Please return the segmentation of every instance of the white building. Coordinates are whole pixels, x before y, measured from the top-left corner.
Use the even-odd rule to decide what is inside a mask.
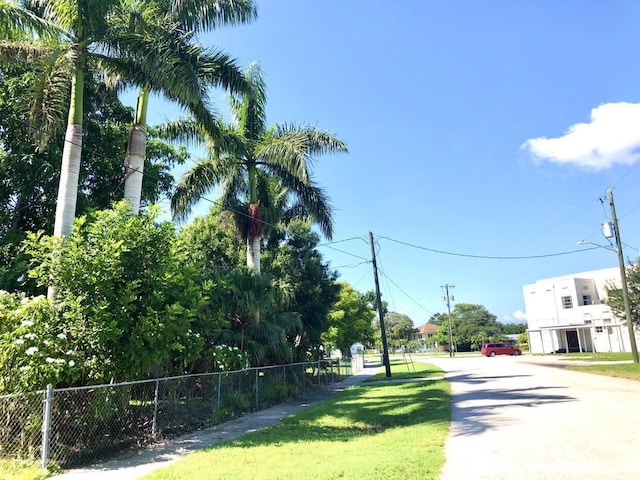
[[[612,284],[621,289],[619,267],[611,268],[539,280],[535,284],[523,286],[524,300],[528,323],[529,344],[531,353],[550,353],[558,351],[575,352],[612,352],[631,351],[628,331],[625,318],[617,318],[606,304],[607,294],[604,286]]]

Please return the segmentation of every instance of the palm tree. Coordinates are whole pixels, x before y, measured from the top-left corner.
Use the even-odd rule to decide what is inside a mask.
[[[262,72],[257,63],[253,63],[243,72],[251,89],[241,98],[231,95],[230,103],[233,119],[231,124],[219,124],[217,130],[213,131],[198,123],[171,124],[165,131],[174,137],[194,141],[204,137],[209,155],[185,173],[172,200],[172,211],[175,218],[184,219],[201,197],[216,186],[221,186],[224,203],[228,206],[242,207],[242,214],[236,216],[238,229],[247,245],[247,266],[260,273],[260,251],[263,223],[260,205],[267,202],[270,179],[275,177],[287,194],[295,198],[310,218],[317,224],[327,238],[331,238],[333,223],[327,198],[323,191],[314,184],[309,169],[315,155],[333,152],[347,152],[347,146],[331,133],[314,127],[285,124],[266,127],[266,95]]]
[[[190,41],[195,33],[220,26],[249,22],[256,17],[256,8],[251,0],[187,0],[179,2],[167,0],[144,1],[136,0],[125,0],[118,10],[117,18],[123,27],[128,29],[132,35],[141,37],[152,50],[164,45],[164,54],[172,68],[165,69],[155,83],[168,98],[176,100],[206,123],[208,111],[204,103],[207,97],[206,90],[208,86],[222,87],[236,93],[242,93],[247,87],[243,77],[232,59],[222,52],[210,52],[206,57]],[[139,91],[134,120],[129,136],[125,164],[124,198],[130,202],[132,213],[137,214],[140,206],[144,164],[146,153],[146,121],[149,96],[155,85],[149,81],[144,81]],[[140,58],[144,61],[147,52],[140,51]],[[210,128],[215,128],[215,123],[209,122]]]
[[[8,53],[18,56],[34,56],[42,59],[43,64],[50,65],[49,72],[56,78],[65,78],[70,84],[70,98],[66,131],[62,157],[62,162],[54,228],[54,235],[64,237],[70,233],[75,214],[82,142],[83,96],[85,75],[89,69],[88,65],[94,52],[104,50],[107,46],[106,40],[109,35],[108,19],[116,2],[112,0],[24,0],[24,1],[3,1],[1,6],[0,27],[4,41],[0,47],[3,51],[3,56]],[[60,111],[50,110],[51,127]],[[58,87],[51,96],[59,98],[65,96]],[[50,82],[50,86],[65,87],[69,84]],[[45,105],[57,104],[53,102]]]

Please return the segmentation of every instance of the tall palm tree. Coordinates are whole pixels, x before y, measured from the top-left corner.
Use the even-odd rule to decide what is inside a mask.
[[[0,31],[5,41],[0,46],[4,52],[10,51],[17,55],[34,55],[46,60],[51,67],[50,72],[59,78],[65,78],[70,84],[70,98],[66,131],[62,157],[62,162],[54,228],[54,236],[67,236],[70,232],[75,214],[82,142],[82,133],[84,78],[88,71],[88,64],[93,53],[106,48],[109,31],[108,19],[116,2],[112,0],[26,0],[3,2],[4,15],[0,16]],[[58,90],[55,95],[61,97]]]
[[[186,0],[179,2],[168,0],[123,0],[116,17],[123,27],[128,29],[132,35],[140,36],[153,50],[160,44],[164,45],[169,65],[174,66],[165,71],[155,84],[163,84],[160,92],[175,100],[198,116],[206,122],[208,110],[204,104],[207,97],[206,90],[208,86],[222,87],[236,93],[242,93],[247,87],[244,78],[232,59],[221,52],[211,52],[205,57],[198,50],[190,41],[197,32],[225,25],[246,23],[256,18],[256,8],[251,0]],[[146,121],[149,98],[155,86],[150,80],[142,84],[138,95],[134,120],[129,136],[125,164],[124,198],[130,202],[132,213],[137,215],[140,205],[144,164],[146,153]],[[141,51],[140,59],[146,58],[146,53]],[[215,123],[210,123],[210,128],[215,128]]]
[[[198,123],[170,125],[167,130],[173,137],[190,140],[205,139],[209,156],[184,173],[172,201],[172,212],[177,219],[184,219],[201,197],[215,187],[222,186],[222,196],[227,205],[240,201],[245,205],[244,215],[236,216],[238,229],[247,243],[247,266],[260,273],[260,251],[263,223],[260,205],[268,196],[260,194],[268,190],[269,178],[275,177],[291,196],[295,197],[326,236],[331,239],[333,222],[327,198],[322,189],[315,185],[309,170],[315,155],[334,152],[347,152],[347,146],[330,132],[313,127],[285,124],[266,127],[266,95],[262,72],[258,64],[253,62],[244,72],[251,89],[241,99],[231,94],[230,105],[233,118],[231,125],[219,123],[217,130],[213,131]]]

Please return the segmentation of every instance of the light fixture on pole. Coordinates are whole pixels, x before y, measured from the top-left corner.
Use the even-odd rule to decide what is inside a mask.
[[[605,238],[610,238],[615,237],[616,243],[616,248],[601,245],[583,240],[576,243],[579,244],[589,244],[615,252],[618,256],[621,279],[622,292],[627,326],[628,330],[633,361],[633,363],[640,363],[633,324],[631,314],[628,292],[626,269],[623,256],[622,247],[613,197],[611,189],[608,189],[608,195],[612,216],[612,222],[604,222],[602,225],[602,232]]]

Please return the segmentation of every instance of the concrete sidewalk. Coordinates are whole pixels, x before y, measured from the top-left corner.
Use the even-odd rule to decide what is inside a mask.
[[[369,377],[377,373],[379,369],[378,364],[366,364],[364,370],[338,383],[332,384],[304,395],[297,399],[263,410],[255,412],[210,428],[180,437],[170,442],[149,447],[134,453],[130,453],[100,464],[81,469],[74,469],[50,478],[56,480],[131,480],[139,478],[157,469],[165,467],[188,454],[226,440],[234,439],[248,433],[260,430],[275,424],[287,416],[326,399],[338,392],[359,384]]]

